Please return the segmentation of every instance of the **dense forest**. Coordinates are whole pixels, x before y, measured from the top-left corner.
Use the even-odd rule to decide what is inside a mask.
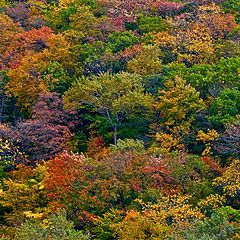
[[[0,238],[4,240],[165,240],[240,240],[240,30],[240,0],[47,0],[0,0]]]

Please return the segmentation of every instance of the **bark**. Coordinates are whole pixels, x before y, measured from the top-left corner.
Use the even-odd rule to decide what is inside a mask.
[[[120,204],[123,210],[125,211],[126,209],[124,197],[123,192],[124,191],[120,190],[119,197]]]
[[[117,126],[114,126],[114,145],[117,145]]]

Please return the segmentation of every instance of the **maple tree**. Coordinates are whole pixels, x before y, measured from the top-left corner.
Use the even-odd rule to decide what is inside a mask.
[[[39,29],[34,29],[20,33],[14,35],[14,39],[10,42],[10,44],[6,50],[5,55],[4,53],[2,61],[6,62],[4,67],[13,69],[20,65],[21,63],[22,58],[27,55],[31,55],[36,52],[40,51],[46,47],[46,42],[52,33],[52,31],[50,28],[43,26],[45,27],[43,27]]]
[[[54,61],[60,62],[68,58],[69,53],[68,48],[68,44],[62,35],[54,35],[49,38],[44,50],[36,53],[32,55],[28,55],[23,58],[21,64],[17,67],[8,71],[8,75],[10,80],[7,86],[9,92],[15,97],[17,97],[18,102],[21,107],[29,110],[35,102],[37,98],[40,95],[54,89],[54,85],[58,83],[59,79],[50,72],[48,72],[49,63],[50,64]],[[58,46],[57,48],[56,41],[58,41]],[[21,75],[17,74],[21,71]]]
[[[1,23],[0,33],[1,35],[1,47],[0,49],[1,55],[5,52],[15,37],[15,35],[21,33],[23,30],[19,25],[14,23],[12,19],[7,16],[3,14],[0,15]],[[2,65],[2,56],[1,58],[1,67]]]

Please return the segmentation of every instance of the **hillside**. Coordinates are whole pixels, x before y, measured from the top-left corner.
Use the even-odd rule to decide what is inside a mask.
[[[162,240],[240,240],[240,33],[240,0],[174,0],[0,0],[0,238],[19,240]]]

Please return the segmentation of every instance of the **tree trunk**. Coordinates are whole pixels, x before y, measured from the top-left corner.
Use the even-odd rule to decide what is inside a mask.
[[[111,116],[111,115],[107,109],[106,111],[106,115],[110,123],[113,128],[114,132],[114,145],[117,145],[117,133],[118,129],[117,128],[119,119],[118,121],[118,115],[116,115],[117,124],[116,122],[115,124]]]
[[[114,145],[117,145],[117,126],[114,126]]]
[[[3,94],[0,98],[0,122],[2,125],[3,121],[3,114],[4,102],[4,98]]]
[[[123,192],[121,189],[119,195],[120,204],[122,208],[122,210],[124,210],[125,212],[126,208],[124,198]]]

